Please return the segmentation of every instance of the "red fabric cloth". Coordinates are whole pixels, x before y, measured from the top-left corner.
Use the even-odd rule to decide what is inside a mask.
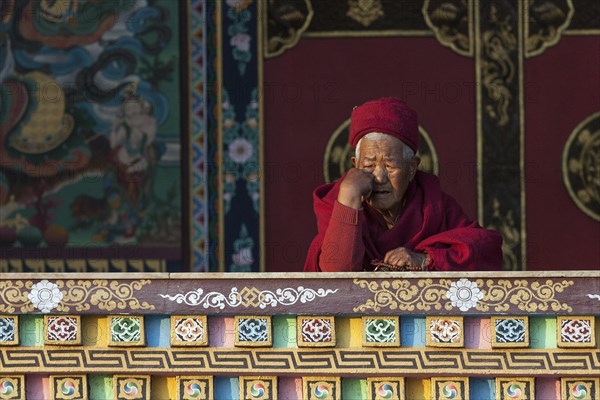
[[[394,227],[388,229],[381,214],[364,202],[362,210],[356,210],[337,202],[340,184],[344,177],[334,183],[323,185],[314,191],[314,208],[318,225],[318,233],[311,243],[304,268],[304,272],[331,271],[360,271],[374,259],[383,259],[387,251],[403,246],[414,251],[428,253],[431,260],[428,270],[500,270],[502,266],[501,235],[497,232],[480,227],[477,222],[470,220],[452,197],[442,191],[437,177],[419,170],[407,189],[405,206]]]
[[[360,106],[354,108],[351,115],[349,142],[355,148],[359,140],[368,133],[377,132],[388,134],[400,140],[409,146],[413,151],[417,151],[419,145],[418,114],[413,110],[402,100],[392,97],[387,97],[367,102]]]

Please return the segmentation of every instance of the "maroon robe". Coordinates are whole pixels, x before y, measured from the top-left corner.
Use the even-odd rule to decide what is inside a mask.
[[[437,177],[419,170],[407,188],[405,206],[394,226],[389,230],[380,213],[364,202],[362,210],[355,210],[336,201],[343,178],[334,183],[323,185],[314,191],[314,208],[318,225],[318,233],[311,243],[304,268],[304,272],[318,272],[327,261],[327,271],[342,271],[361,270],[369,266],[370,262],[375,259],[383,260],[386,252],[401,246],[416,252],[427,252],[431,260],[427,270],[500,270],[502,266],[501,235],[495,231],[480,227],[478,223],[469,219],[455,200],[450,196],[442,191]],[[330,253],[325,258],[323,251]]]

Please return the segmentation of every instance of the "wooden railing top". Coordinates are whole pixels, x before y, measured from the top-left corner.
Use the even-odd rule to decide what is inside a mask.
[[[555,315],[600,315],[600,271],[558,271],[543,272],[355,273],[163,273],[103,273],[3,274],[0,278],[0,313],[68,313],[91,314],[125,313],[148,314],[271,315],[407,315],[501,315],[505,314],[528,315],[542,314]]]

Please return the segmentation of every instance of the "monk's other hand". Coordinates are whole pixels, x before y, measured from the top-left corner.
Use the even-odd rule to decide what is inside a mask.
[[[349,169],[340,186],[340,189],[337,200],[342,204],[355,209],[360,209],[362,198],[368,198],[373,190],[374,180],[374,175],[358,168]]]
[[[400,267],[403,267],[411,269],[416,269],[420,270],[423,263],[427,255],[423,253],[414,252],[404,247],[399,247],[389,251],[385,254],[384,263]]]

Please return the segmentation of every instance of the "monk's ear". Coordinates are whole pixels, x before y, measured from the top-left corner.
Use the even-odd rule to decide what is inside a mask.
[[[411,174],[411,179],[413,178],[416,173],[416,172],[421,161],[420,157],[415,155],[410,161],[411,170],[410,168]]]
[[[355,156],[353,156],[352,158],[351,156],[351,161],[353,166],[356,168],[357,168],[357,160]]]

